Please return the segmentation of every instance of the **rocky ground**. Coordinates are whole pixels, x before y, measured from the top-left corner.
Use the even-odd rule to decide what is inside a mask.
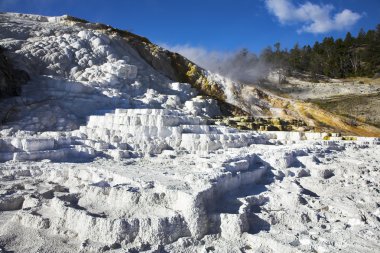
[[[309,252],[372,252],[379,247],[380,225],[379,190],[379,145],[366,141],[347,142],[327,141],[298,141],[298,144],[256,144],[246,147],[219,150],[202,155],[176,151],[165,151],[153,157],[130,158],[119,161],[102,158],[86,163],[19,162],[11,161],[1,165],[1,183],[0,244],[4,249],[19,252],[65,252],[96,252],[100,251],[125,252]]]

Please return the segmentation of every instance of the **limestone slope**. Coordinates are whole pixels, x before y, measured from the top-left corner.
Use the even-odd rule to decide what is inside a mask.
[[[91,23],[67,16],[61,17],[47,17],[19,14],[1,14],[1,45],[7,58],[18,68],[26,72],[31,77],[31,81],[24,89],[20,99],[8,100],[0,104],[3,122],[10,122],[23,117],[22,113],[32,114],[31,110],[36,112],[49,101],[49,105],[53,110],[62,112],[71,118],[65,119],[72,122],[76,120],[84,122],[84,117],[99,109],[113,109],[117,106],[124,108],[152,106],[154,101],[164,107],[183,108],[186,101],[191,99],[198,95],[206,95],[208,99],[187,105],[192,108],[196,104],[204,107],[191,109],[201,114],[201,111],[209,110],[205,115],[211,116],[223,114],[230,115],[238,113],[243,114],[242,110],[226,102],[226,96],[223,90],[222,84],[214,82],[205,70],[201,69],[180,55],[169,52],[152,44],[146,39],[128,32],[115,29],[104,25]],[[99,100],[85,98],[85,94],[96,94]],[[76,102],[81,105],[79,110],[73,110]],[[50,124],[42,129],[49,129]],[[63,103],[70,100],[70,104]],[[82,93],[78,98],[77,93]]]

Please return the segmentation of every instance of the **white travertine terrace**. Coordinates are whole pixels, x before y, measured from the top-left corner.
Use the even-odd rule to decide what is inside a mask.
[[[87,125],[75,131],[66,133],[66,137],[46,138],[9,138],[1,140],[0,153],[0,160],[39,160],[43,159],[58,160],[68,160],[64,156],[73,156],[78,155],[91,156],[97,151],[109,152],[115,158],[126,158],[133,154],[159,154],[164,150],[181,148],[186,151],[205,154],[219,149],[244,147],[254,143],[265,143],[268,139],[253,132],[240,132],[226,127],[207,124],[207,119],[184,114],[180,111],[164,109],[116,109],[114,113],[107,113],[103,116],[99,115],[89,116]]]
[[[180,147],[191,152],[202,152],[206,153],[224,148],[241,147],[256,143],[262,143],[266,141],[266,137],[259,137],[258,134],[252,132],[242,133],[235,130],[220,126],[213,126],[207,125],[207,119],[191,116],[178,111],[163,109],[116,109],[115,113],[107,114],[104,116],[90,116],[88,122],[87,126],[80,128],[79,133],[85,135],[88,139],[102,141],[118,148],[122,149],[128,144],[132,145],[134,150],[150,154],[159,153],[165,149],[176,149]]]

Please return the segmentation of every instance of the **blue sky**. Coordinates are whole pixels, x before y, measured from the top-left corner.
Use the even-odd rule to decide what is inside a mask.
[[[279,41],[283,47],[291,48],[297,41],[300,45],[312,44],[326,36],[343,37],[348,30],[356,35],[360,28],[373,29],[380,21],[380,0],[328,0],[320,1],[310,0],[309,2],[302,0],[193,0],[189,1],[175,0],[35,0],[0,0],[0,11],[7,11],[48,15],[60,15],[67,14],[83,18],[91,21],[104,23],[142,35],[156,43],[174,46],[184,46],[204,49],[208,51],[227,52],[232,52],[242,48],[247,48],[257,53],[267,46]]]

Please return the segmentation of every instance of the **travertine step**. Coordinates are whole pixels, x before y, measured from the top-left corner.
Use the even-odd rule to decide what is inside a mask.
[[[94,150],[90,147],[84,147],[79,145],[75,145],[74,139],[64,137],[60,138],[37,138],[30,137],[26,138],[5,138],[0,140],[0,162],[3,162],[11,160],[20,161],[39,160],[48,159],[54,161],[65,161],[68,157],[75,158],[86,158],[94,155]]]
[[[261,137],[255,132],[241,132],[235,129],[216,125],[208,125],[207,119],[195,116],[187,115],[178,110],[158,109],[117,109],[113,111],[104,111],[105,115],[91,115],[86,126],[82,126],[77,130],[67,133],[67,137],[63,137],[56,133],[45,134],[46,137],[8,138],[0,140],[0,161],[15,160],[37,160],[48,159],[56,161],[61,161],[70,156],[85,157],[103,153],[118,159],[131,157],[137,154],[158,154],[167,149],[179,149],[194,153],[215,151],[219,149],[244,147],[256,143],[262,143],[266,141],[267,137]]]
[[[238,130],[222,126],[212,125],[207,125],[207,119],[188,115],[176,110],[160,109],[116,109],[114,113],[106,113],[105,115],[89,116],[87,125],[82,127],[74,134],[103,144],[95,144],[99,146],[95,148],[92,142],[88,144],[98,150],[100,145],[101,149],[114,148],[122,150],[126,148],[131,148],[135,150],[151,154],[160,153],[165,149],[174,149],[179,148],[187,150],[190,152],[206,152],[213,151],[224,148],[234,148],[265,142],[266,137],[259,137],[257,133],[251,132],[239,132]]]

